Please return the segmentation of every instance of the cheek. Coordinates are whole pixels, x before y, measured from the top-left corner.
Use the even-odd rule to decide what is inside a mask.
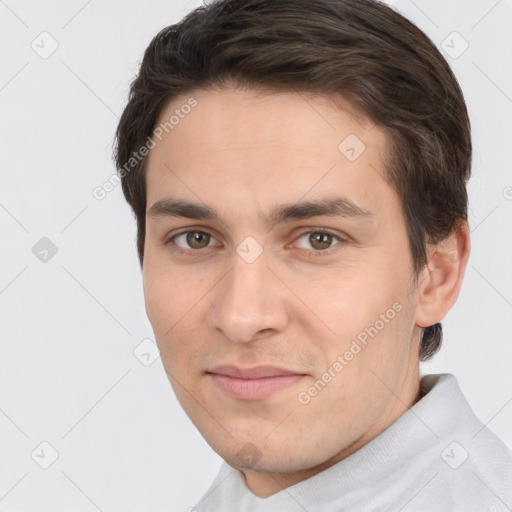
[[[332,329],[337,337],[355,336],[357,332],[378,319],[380,314],[385,312],[397,299],[395,291],[382,283],[376,283],[375,271],[362,272],[358,270],[347,275],[343,273],[336,275],[330,275],[321,280],[316,280],[299,291],[298,295],[305,297],[314,312],[318,312],[318,316]]]
[[[190,273],[162,263],[152,261],[149,257],[144,265],[143,278],[144,297],[148,316],[154,328],[160,333],[164,327],[166,332],[181,318],[199,302],[201,294],[202,279],[195,279]]]
[[[357,352],[350,364],[353,370],[356,367],[367,368],[378,363],[380,359],[389,359],[391,354],[406,353],[409,349],[408,344],[411,338],[413,321],[408,300],[406,282],[409,276],[378,272],[374,268],[364,272],[358,272],[345,280],[333,277],[325,287],[321,287],[317,284],[312,290],[308,299],[322,321],[331,331],[324,346],[328,353],[329,360],[336,360],[337,355],[342,355],[347,351]]]
[[[182,278],[169,272],[162,268],[147,266],[143,273],[143,283],[146,314],[152,326],[156,341],[161,353],[161,357],[165,361],[167,355],[172,349],[172,340],[180,337],[180,330],[187,324],[186,319],[190,294],[186,289],[186,284]]]
[[[169,313],[175,310],[172,297],[176,297],[176,289],[172,294],[171,288],[167,283],[167,279],[159,272],[153,268],[149,272],[146,265],[143,275],[143,284],[146,312],[155,334],[158,338],[167,330],[171,328],[173,324],[173,319]]]
[[[198,344],[207,338],[205,331],[206,327],[206,314],[204,310],[206,303],[204,297],[207,284],[205,280],[200,278],[195,279],[191,276],[163,266],[148,266],[143,273],[144,296],[147,316],[152,326],[163,363],[167,371],[177,372],[181,373],[191,367],[194,358],[199,352]]]

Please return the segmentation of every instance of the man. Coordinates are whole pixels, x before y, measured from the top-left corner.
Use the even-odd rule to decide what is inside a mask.
[[[386,5],[370,0],[220,0],[193,11],[180,23],[162,30],[149,45],[117,130],[116,161],[126,198],[136,215],[146,308],[170,382],[183,408],[212,448],[225,460],[218,477],[194,509],[200,511],[509,510],[512,506],[512,458],[508,448],[477,420],[451,374],[420,376],[419,361],[432,357],[441,344],[441,322],[458,297],[470,250],[466,183],[470,175],[471,135],[465,103],[456,79],[439,51],[419,29]]]

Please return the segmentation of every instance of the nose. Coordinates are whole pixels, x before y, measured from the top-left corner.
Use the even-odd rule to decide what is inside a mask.
[[[232,259],[232,265],[230,270],[215,290],[216,295],[210,311],[209,318],[211,327],[221,331],[230,340],[234,342],[249,342],[278,332],[284,329],[289,321],[287,308],[285,287],[268,267],[268,262],[263,253],[255,262],[248,263],[235,253]]]

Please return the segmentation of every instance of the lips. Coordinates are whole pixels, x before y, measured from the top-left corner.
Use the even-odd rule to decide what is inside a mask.
[[[270,365],[262,365],[251,368],[244,368],[246,369],[231,365],[222,365],[214,368],[207,373],[219,374],[242,379],[254,379],[290,375],[297,375],[301,373]]]
[[[230,397],[243,400],[261,400],[269,397],[301,380],[306,375],[299,372],[269,365],[263,365],[250,368],[246,368],[230,365],[222,365],[209,370],[207,374],[221,391]]]

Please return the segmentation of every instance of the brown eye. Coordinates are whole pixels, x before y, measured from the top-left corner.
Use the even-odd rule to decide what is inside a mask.
[[[325,252],[339,244],[343,244],[346,240],[346,239],[326,231],[309,231],[298,237],[296,244],[299,248],[308,250],[312,252],[320,253]]]
[[[309,241],[311,245],[314,249],[319,250],[328,249],[331,245],[334,237],[328,233],[323,233],[311,233],[309,236]]]
[[[169,239],[167,243],[173,243],[182,249],[187,250],[192,250],[190,249],[198,250],[213,246],[220,246],[221,244],[216,241],[209,233],[197,230],[192,230],[183,232]]]
[[[190,248],[196,249],[200,249],[204,248],[208,246],[210,241],[210,235],[206,233],[197,231],[191,231],[186,234],[186,241]]]

